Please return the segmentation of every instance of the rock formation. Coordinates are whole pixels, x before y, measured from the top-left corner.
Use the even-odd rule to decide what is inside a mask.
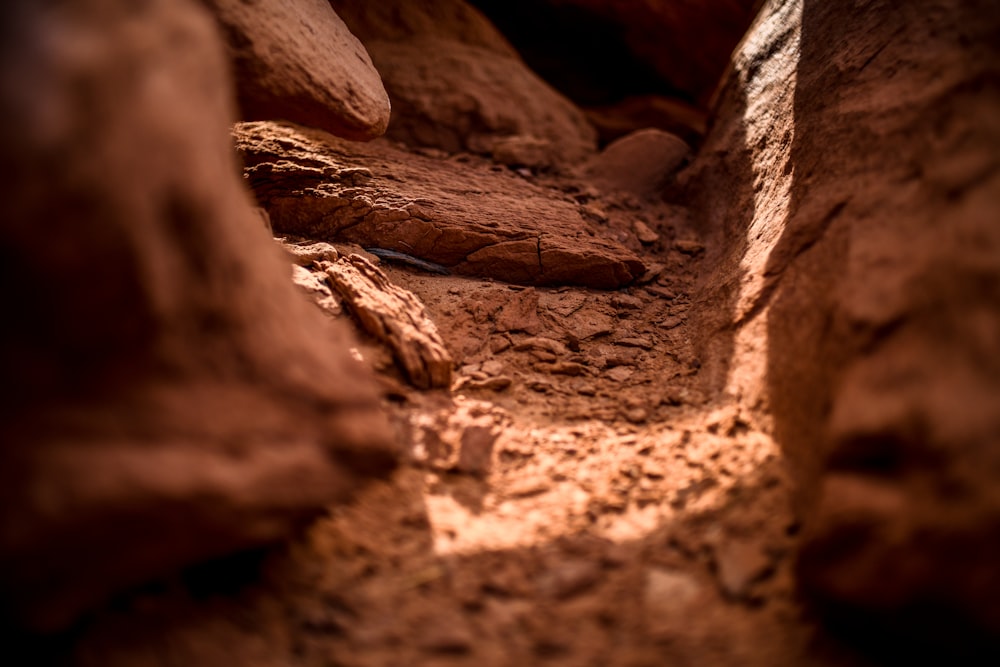
[[[295,291],[284,262],[242,188],[230,143],[231,90],[221,42],[209,14],[191,1],[163,0],[141,3],[88,0],[50,3],[10,2],[0,12],[0,138],[7,166],[1,179],[5,213],[0,221],[0,290],[7,315],[0,336],[0,582],[5,622],[47,629],[59,627],[112,592],[193,562],[281,539],[328,503],[345,498],[367,478],[392,468],[394,445],[368,372],[348,356],[348,333],[331,325]]]
[[[946,637],[952,629],[965,640],[1000,633],[1000,498],[996,482],[1000,467],[1000,234],[1000,114],[1000,17],[992,3],[927,0],[899,5],[876,1],[849,6],[803,0],[770,1],[736,54],[716,114],[716,124],[689,176],[700,192],[696,210],[713,249],[700,306],[706,327],[714,331],[703,358],[717,360],[710,372],[717,385],[772,414],[776,436],[796,468],[806,538],[798,566],[803,589],[838,619],[877,630],[932,630],[922,636]]]
[[[298,0],[292,3],[275,0],[248,2],[244,0],[203,0],[211,7],[226,38],[233,68],[241,117],[246,120],[265,120],[284,119],[324,129],[337,135],[357,140],[366,140],[384,134],[389,121],[389,101],[380,78],[363,46],[332,10],[327,0]]]
[[[438,148],[450,152],[468,151],[490,154],[498,141],[513,138],[526,138],[545,147],[536,166],[551,166],[580,159],[594,149],[595,133],[580,111],[524,65],[517,53],[482,15],[462,0],[428,3],[416,3],[400,0],[372,3],[334,0],[330,3],[367,48],[388,90],[393,108],[388,136],[412,145]]]
[[[247,171],[248,181],[279,232],[350,242],[395,250],[448,267],[458,273],[493,277],[510,282],[532,284],[575,284],[611,290],[630,283],[643,274],[645,267],[638,258],[582,217],[579,206],[528,183],[514,174],[493,172],[489,167],[420,156],[377,142],[363,146],[340,141],[319,131],[271,123],[238,124],[234,131]]]

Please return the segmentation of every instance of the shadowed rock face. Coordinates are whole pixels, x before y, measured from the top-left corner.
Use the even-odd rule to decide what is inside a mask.
[[[697,143],[704,136],[706,119],[704,113],[731,54],[753,18],[762,0],[472,0],[472,4],[484,12],[516,47],[530,67],[563,94],[587,111],[588,118],[598,129],[602,143],[645,127],[657,127],[683,136],[688,142]]]
[[[393,114],[387,135],[411,145],[433,147],[452,152],[492,153],[497,143],[512,137],[543,145],[547,166],[571,164],[594,150],[597,135],[581,111],[532,72],[490,22],[463,0],[426,3],[392,0],[377,3],[331,0],[331,5],[368,49],[392,100]]]
[[[246,120],[284,119],[320,128],[352,140],[369,140],[384,133],[389,123],[390,105],[380,78],[365,49],[332,10],[327,0],[297,0],[293,2],[278,0],[202,0],[213,11],[226,38],[235,76],[236,89],[241,117]]]
[[[993,3],[925,0],[904,5],[874,1],[851,6],[803,0],[771,1],[737,53],[717,111],[718,120],[690,176],[700,185],[700,214],[718,249],[701,298],[705,323],[719,332],[705,345],[728,364],[714,370],[721,387],[769,402],[777,436],[799,470],[805,541],[798,568],[803,588],[835,616],[882,630],[934,628],[972,639],[1000,634],[1000,489],[1000,226],[1000,18]],[[766,364],[752,348],[767,349]]]
[[[393,443],[369,376],[348,356],[349,336],[331,325],[293,289],[288,272],[243,190],[230,144],[231,94],[221,43],[210,16],[193,2],[88,0],[46,3],[8,2],[0,12],[0,138],[6,163],[1,188],[6,210],[0,222],[0,294],[6,313],[0,339],[0,583],[6,620],[39,628],[56,628],[112,591],[190,563],[282,538],[325,505],[348,496],[367,476],[382,474],[394,464]]]

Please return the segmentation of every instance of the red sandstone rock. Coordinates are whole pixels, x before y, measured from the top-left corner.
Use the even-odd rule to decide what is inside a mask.
[[[625,136],[608,145],[601,153],[590,160],[584,167],[585,174],[599,185],[607,189],[627,191],[644,196],[658,196],[663,187],[689,159],[691,152],[690,147],[676,136],[658,129],[647,128]]]
[[[346,241],[395,250],[451,268],[454,272],[492,277],[510,282],[532,284],[577,284],[603,289],[616,289],[637,279],[645,271],[641,261],[618,243],[603,236],[600,228],[582,219],[576,205],[560,199],[512,174],[492,171],[484,165],[421,157],[378,142],[363,145],[339,141],[321,132],[273,123],[247,123],[235,127],[238,148],[242,152],[249,182],[263,206],[267,208],[276,231],[315,238]]]
[[[223,46],[211,18],[197,3],[175,0],[126,1],[69,0],[44,3],[3,3],[0,18],[5,34],[18,36],[0,49],[0,140],[12,169],[0,181],[5,214],[0,219],[0,292],[7,313],[0,334],[0,611],[7,624],[53,630],[115,591],[195,562],[282,539],[328,504],[345,498],[371,475],[382,475],[394,464],[394,444],[370,375],[346,353],[351,338],[296,291],[284,261],[241,185],[228,134],[232,113]]]
[[[515,136],[534,143],[534,151],[545,156],[534,160],[537,165],[560,164],[578,160],[594,149],[596,133],[579,110],[526,67],[516,52],[482,15],[462,0],[428,3],[417,3],[401,0],[372,3],[332,0],[332,6],[367,47],[391,97],[393,112],[388,135],[412,145],[436,147],[450,152],[469,151],[487,154],[493,152],[497,142]],[[496,156],[502,160],[509,154],[500,146]]]
[[[205,0],[213,9],[227,39],[234,70],[240,109],[244,120],[284,119],[319,128],[350,139],[367,140],[383,134],[388,126],[390,113],[389,101],[380,78],[363,46],[332,10],[327,0],[254,0]]]
[[[1000,379],[1000,103],[1000,16],[991,2],[923,0],[890,7],[881,3],[852,5],[771,1],[739,51],[721,98],[717,121],[691,176],[701,195],[694,212],[709,234],[706,286],[701,297],[701,324],[713,332],[705,359],[729,349],[727,367],[706,370],[753,403],[766,395],[775,421],[775,434],[798,469],[806,539],[799,563],[800,582],[813,600],[871,627],[905,632],[908,639],[939,637],[961,649],[1000,633]]]

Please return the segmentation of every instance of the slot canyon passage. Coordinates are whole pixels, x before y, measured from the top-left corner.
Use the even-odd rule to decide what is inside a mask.
[[[994,0],[714,0],[366,1],[354,0],[8,0],[0,11],[0,125],[6,210],[0,221],[0,291],[6,312],[0,334],[0,601],[6,664],[95,666],[702,665],[897,665],[928,657],[946,664],[998,664],[1000,653],[1000,8]]]

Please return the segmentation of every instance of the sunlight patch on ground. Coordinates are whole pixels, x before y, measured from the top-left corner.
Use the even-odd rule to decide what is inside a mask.
[[[436,554],[466,554],[543,545],[563,535],[587,532],[617,542],[641,540],[664,525],[720,509],[729,501],[729,490],[754,475],[764,461],[779,455],[772,439],[757,431],[745,431],[736,409],[694,414],[672,425],[656,424],[643,428],[621,428],[598,421],[541,426],[515,422],[498,441],[495,467],[483,484],[485,492],[475,504],[445,484],[430,485],[424,497]]]

